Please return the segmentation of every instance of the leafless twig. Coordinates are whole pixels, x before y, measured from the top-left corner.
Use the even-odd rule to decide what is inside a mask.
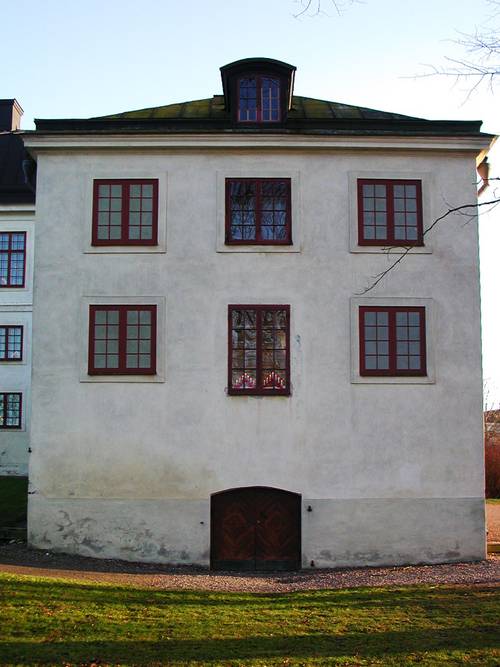
[[[327,11],[324,10],[325,5],[331,5],[334,9],[337,15],[341,16],[346,7],[353,4],[359,0],[293,0],[301,9],[294,16],[295,18],[299,18],[303,16],[317,16],[321,14],[327,15]]]
[[[471,204],[466,204],[450,208],[443,214],[437,218],[424,230],[423,234],[424,238],[437,224],[450,215],[456,213],[464,213],[468,210],[489,206],[494,207],[500,204],[500,197],[489,201]],[[403,251],[395,261],[383,271],[375,275],[371,284],[365,288],[362,292],[357,293],[358,296],[363,296],[375,288],[381,281],[386,276],[397,266],[401,263],[406,256],[410,253],[414,246],[400,246],[397,248]],[[477,212],[471,215],[472,218],[477,216]],[[387,249],[388,251],[396,249],[392,247]]]

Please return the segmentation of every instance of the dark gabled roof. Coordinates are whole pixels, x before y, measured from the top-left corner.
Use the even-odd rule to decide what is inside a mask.
[[[30,175],[34,177],[33,171],[34,164],[30,157],[26,153],[21,136],[12,132],[0,133],[0,204],[32,204],[35,200],[35,191],[34,186],[28,184],[27,179]]]

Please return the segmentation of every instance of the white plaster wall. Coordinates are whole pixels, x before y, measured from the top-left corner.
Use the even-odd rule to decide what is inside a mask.
[[[31,359],[33,283],[34,223],[34,209],[29,207],[19,207],[12,205],[0,206],[0,231],[26,231],[27,237],[25,288],[0,288],[0,325],[20,325],[24,327],[23,360],[18,362],[0,362],[0,391],[22,393],[22,428],[18,430],[0,430],[0,475],[28,475],[31,379]]]
[[[351,382],[351,300],[391,261],[386,254],[350,252],[349,174],[361,171],[412,177],[415,172],[427,174],[429,207],[425,224],[451,206],[475,201],[475,167],[473,154],[381,151],[167,151],[39,154],[38,163],[36,284],[35,289],[30,531],[32,543],[47,546],[42,537],[49,534],[52,547],[63,548],[62,533],[40,509],[49,502],[54,511],[67,511],[68,499],[84,503],[84,518],[111,508],[110,501],[124,503],[123,527],[149,521],[144,501],[207,502],[211,493],[233,487],[257,485],[277,487],[301,493],[304,499],[331,501],[457,500],[455,518],[463,513],[464,502],[475,508],[483,495],[482,400],[477,232],[475,220],[465,225],[463,216],[450,216],[431,233],[432,253],[411,255],[373,291],[373,297],[431,299],[433,304],[432,344],[435,361],[433,382],[422,384]],[[80,369],[88,335],[79,315],[87,298],[165,297],[166,323],[159,339],[165,353],[165,382],[81,382]],[[222,176],[259,171],[297,173],[297,210],[292,211],[301,228],[300,252],[260,253],[217,252],[218,188]],[[233,303],[282,303],[291,305],[291,397],[227,397],[227,305]],[[86,253],[85,246],[91,223],[90,181],[104,172],[117,177],[152,174],[166,182],[166,253]],[[302,546],[308,558],[331,547],[332,562],[348,562],[335,554],[335,534],[322,523],[315,534],[303,533],[311,545],[327,540],[319,549]],[[455,546],[456,558],[484,556],[484,541],[470,536],[484,535],[484,520],[476,510],[474,530],[466,531],[476,548]],[[175,538],[196,562],[206,550],[185,523],[184,538]],[[452,552],[435,537],[439,528],[449,526],[448,543],[456,522],[439,519],[430,533],[428,551],[442,554]],[[100,544],[109,532],[109,522],[95,523],[89,538]],[[392,532],[388,517],[377,539],[382,543]],[[421,511],[412,518],[423,526],[430,521]],[[116,550],[104,547],[98,554],[116,556]],[[165,524],[174,520],[166,511]]]

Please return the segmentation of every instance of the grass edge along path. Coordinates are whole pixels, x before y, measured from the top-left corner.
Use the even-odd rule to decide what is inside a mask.
[[[342,589],[279,594],[233,593],[157,590],[107,584],[93,584],[20,575],[0,574],[0,664],[129,665],[316,665],[452,665],[475,664],[491,666],[500,664],[499,588],[480,587],[424,586]]]

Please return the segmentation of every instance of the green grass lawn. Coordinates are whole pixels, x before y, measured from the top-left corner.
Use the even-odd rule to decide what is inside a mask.
[[[10,526],[14,526],[26,520],[28,480],[26,477],[0,477],[0,528]]]
[[[500,504],[500,499],[486,499],[486,503],[489,504]]]
[[[103,584],[98,585],[0,574],[0,664],[116,665],[325,665],[489,665],[498,667],[500,663],[499,589],[432,586],[326,591],[271,595],[198,592],[161,591]]]

